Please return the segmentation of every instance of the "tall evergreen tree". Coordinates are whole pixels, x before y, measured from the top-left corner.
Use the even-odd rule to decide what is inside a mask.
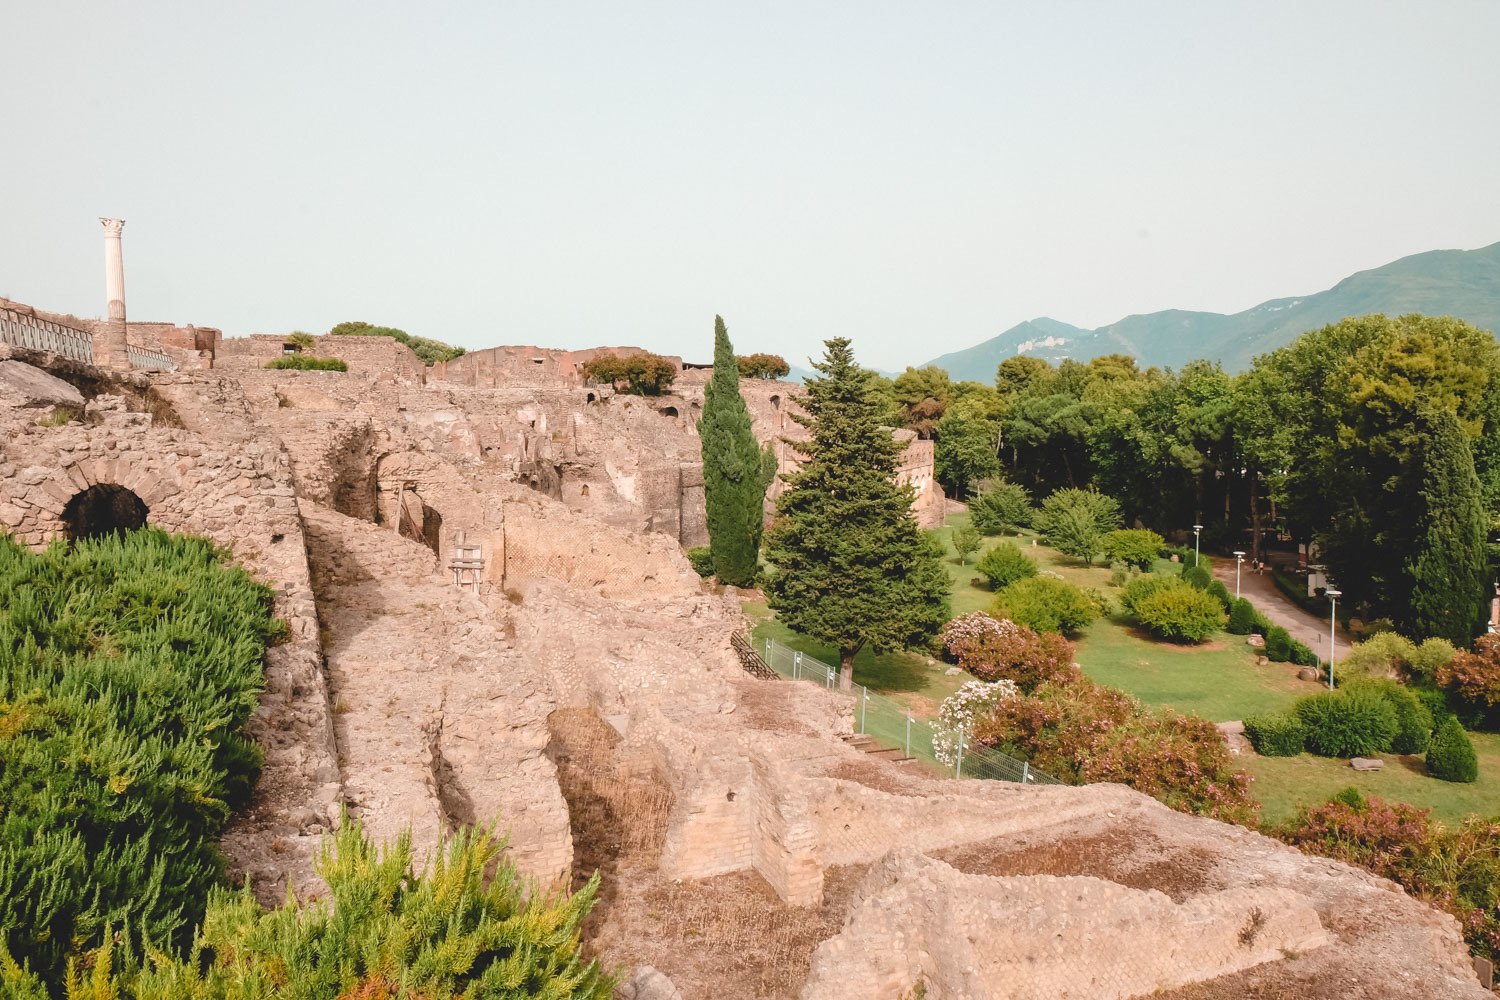
[[[1407,568],[1411,584],[1408,635],[1445,638],[1462,648],[1471,642],[1485,614],[1487,602],[1485,588],[1487,520],[1469,441],[1455,415],[1445,408],[1430,410],[1423,414],[1422,540]]]
[[[763,471],[763,456],[752,432],[750,415],[739,390],[740,369],[722,317],[715,316],[714,374],[706,387],[703,414],[699,424],[710,549],[715,571],[721,582],[738,586],[750,586],[755,580],[764,519],[764,499],[768,480]]]
[[[912,516],[912,489],[895,481],[901,445],[881,422],[882,403],[872,390],[870,373],[856,365],[848,338],[827,340],[825,357],[814,366],[822,376],[808,381],[802,405],[807,414],[793,417],[811,431],[811,440],[793,443],[803,460],[800,470],[787,477],[788,489],[777,499],[775,520],[767,537],[767,557],[773,568],[766,585],[767,600],[785,625],[839,649],[842,687],[851,686],[855,654],[865,647],[896,649],[924,644],[933,637],[948,615],[948,578],[938,555]]]

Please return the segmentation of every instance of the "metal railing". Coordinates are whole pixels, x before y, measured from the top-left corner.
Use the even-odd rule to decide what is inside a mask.
[[[1057,779],[1033,768],[1029,764],[984,746],[968,745],[963,730],[949,731],[929,720],[916,718],[903,704],[855,683],[849,691],[854,699],[855,725],[858,733],[893,748],[901,748],[906,756],[922,759],[952,773],[954,777],[998,780],[1034,784],[1062,784]],[[767,637],[755,644],[763,659],[779,676],[819,684],[831,690],[838,687],[838,669]]]
[[[50,321],[6,310],[0,313],[0,340],[15,347],[36,351],[48,352],[77,361],[91,363],[93,359],[93,342],[89,335]]]
[[[127,346],[127,356],[132,368],[139,369],[169,371],[175,371],[178,367],[176,361],[163,352],[132,346]]]

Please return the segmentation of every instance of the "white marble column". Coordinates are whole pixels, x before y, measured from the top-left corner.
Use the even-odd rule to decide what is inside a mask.
[[[102,367],[125,369],[130,367],[127,350],[126,312],[124,284],[124,272],[121,236],[125,220],[100,217],[100,221],[104,229],[105,249],[105,270],[108,316],[101,352],[96,343],[95,362]]]

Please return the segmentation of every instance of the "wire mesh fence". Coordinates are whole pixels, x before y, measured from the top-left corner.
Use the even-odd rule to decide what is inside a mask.
[[[962,728],[951,730],[925,719],[916,718],[901,703],[854,683],[849,693],[854,697],[854,721],[857,732],[889,747],[902,749],[906,757],[925,760],[957,777],[1008,781],[1033,784],[1062,784],[1057,779],[1033,768],[1029,764],[984,746],[969,746]],[[838,669],[768,637],[755,644],[765,663],[781,677],[815,683],[832,690],[838,686]]]

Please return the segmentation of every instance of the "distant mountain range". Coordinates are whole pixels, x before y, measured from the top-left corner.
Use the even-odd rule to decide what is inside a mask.
[[[1439,250],[1409,256],[1378,268],[1356,273],[1327,290],[1311,295],[1271,300],[1234,315],[1177,310],[1130,316],[1092,331],[1045,317],[1026,321],[981,344],[931,360],[925,364],[945,368],[953,379],[992,382],[999,362],[1018,354],[1029,354],[1055,362],[1067,357],[1082,361],[1113,352],[1134,355],[1142,365],[1178,367],[1195,358],[1218,360],[1230,371],[1244,370],[1255,356],[1285,345],[1301,334],[1351,316],[1378,312],[1395,315],[1413,312],[1456,316],[1486,330],[1500,330],[1500,242],[1475,250]]]

